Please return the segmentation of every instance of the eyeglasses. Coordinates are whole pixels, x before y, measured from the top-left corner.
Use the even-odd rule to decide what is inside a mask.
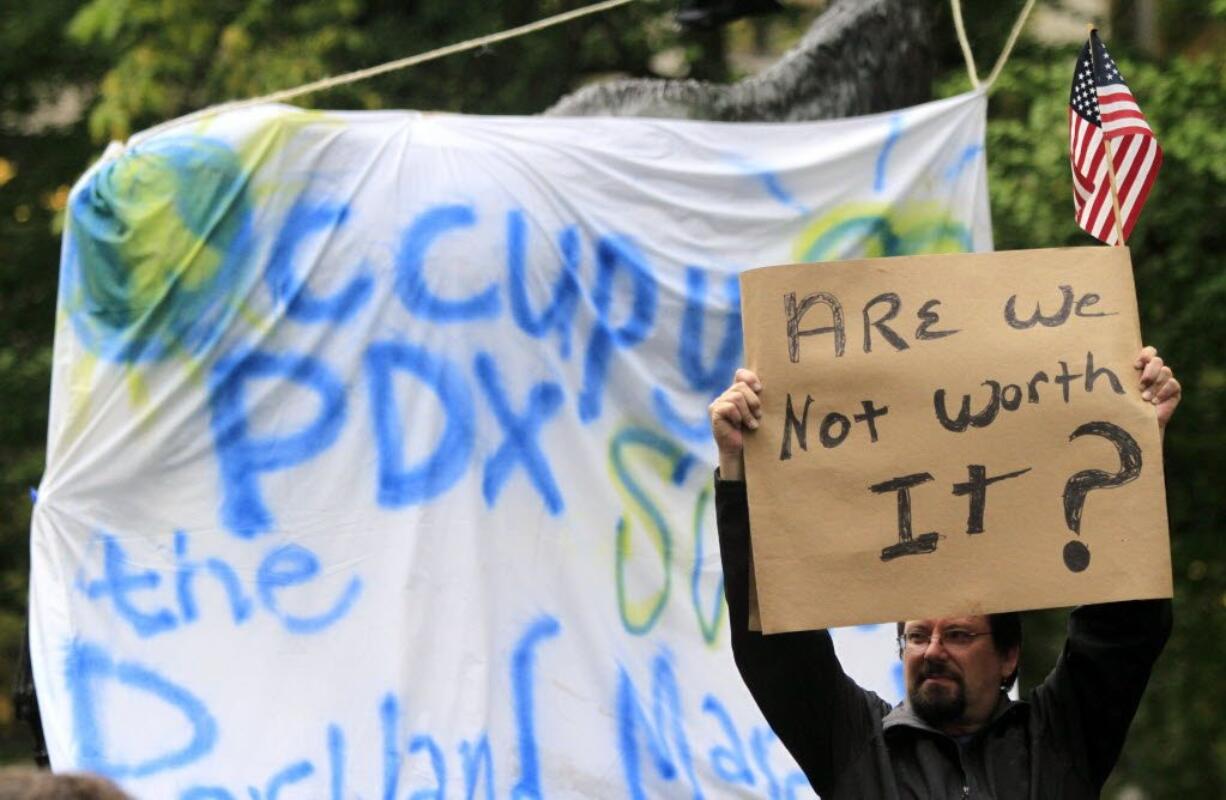
[[[977,637],[990,635],[990,631],[974,632],[957,628],[952,628],[936,634],[920,629],[905,632],[899,639],[901,646],[911,650],[918,651],[927,649],[934,637],[942,643],[947,650],[963,650],[971,646]]]

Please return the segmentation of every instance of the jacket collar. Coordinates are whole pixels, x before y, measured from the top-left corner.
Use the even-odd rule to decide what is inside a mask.
[[[909,699],[906,699],[884,717],[882,723],[883,731],[887,732],[894,728],[909,728],[944,736],[948,735],[926,723],[910,706]],[[1002,691],[991,718],[981,731],[993,728],[1003,717],[1025,712],[1029,705],[1026,701],[1015,701]]]

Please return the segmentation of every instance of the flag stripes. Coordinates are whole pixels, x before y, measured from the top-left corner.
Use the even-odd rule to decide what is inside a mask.
[[[1096,33],[1092,32],[1078,59],[1074,74],[1069,103],[1069,148],[1076,223],[1091,235],[1108,244],[1117,244],[1121,230],[1125,238],[1129,235],[1147,198],[1162,161],[1162,151],[1143,113]],[[1112,168],[1117,197],[1112,201]],[[1116,202],[1121,223],[1116,225]]]

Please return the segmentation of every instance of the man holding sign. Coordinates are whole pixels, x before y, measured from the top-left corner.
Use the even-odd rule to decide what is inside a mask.
[[[1006,693],[1016,676],[1022,636],[1017,613],[951,616],[898,623],[907,699],[896,708],[857,686],[841,669],[828,631],[797,631],[767,636],[751,630],[750,597],[754,594],[743,452],[747,438],[762,426],[764,385],[753,371],[740,368],[733,384],[708,409],[720,458],[716,484],[717,517],[734,656],[742,676],[766,718],[822,798],[983,797],[1097,797],[1115,763],[1153,667],[1170,631],[1170,600],[1144,600],[1081,606],[1072,612],[1065,650],[1054,670],[1022,702],[1012,701]],[[1159,430],[1164,430],[1181,398],[1180,385],[1152,347],[1143,348],[1136,360],[1142,399],[1156,407]]]

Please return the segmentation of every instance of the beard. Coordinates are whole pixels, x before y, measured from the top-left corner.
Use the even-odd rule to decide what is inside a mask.
[[[919,717],[931,726],[939,728],[961,718],[965,711],[966,703],[965,690],[961,679],[939,664],[925,662],[922,666],[915,682],[908,690],[908,699],[912,708]],[[932,677],[942,677],[952,681],[952,684],[930,682],[925,679]]]

